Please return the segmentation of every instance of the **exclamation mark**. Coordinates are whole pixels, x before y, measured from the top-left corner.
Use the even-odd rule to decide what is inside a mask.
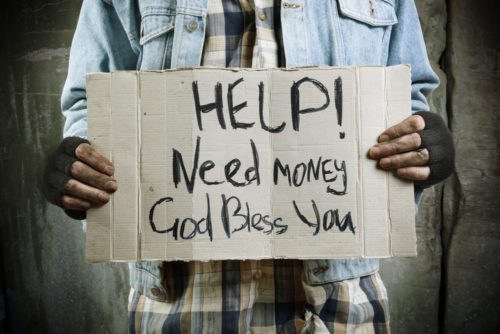
[[[343,103],[342,88],[342,79],[343,78],[339,77],[335,80],[335,104],[337,112],[338,124],[340,126],[342,126]],[[345,137],[345,132],[341,131],[339,134],[340,139],[344,139]]]

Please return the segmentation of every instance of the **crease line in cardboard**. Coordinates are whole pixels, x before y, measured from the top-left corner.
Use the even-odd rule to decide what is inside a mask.
[[[112,199],[110,206],[110,216],[109,236],[110,240],[109,245],[110,245],[109,258],[110,260],[114,260],[114,214],[115,205],[114,204],[115,200],[115,196],[113,194]],[[110,104],[110,111],[109,116],[111,123],[113,120],[113,106],[114,102],[111,96],[112,91],[112,87],[113,73],[111,73],[108,77],[109,88],[108,88]],[[113,153],[114,153],[112,145],[110,145],[110,158],[113,163],[114,157]],[[109,136],[112,144],[114,135],[113,128],[111,125],[110,130],[110,136]]]
[[[272,108],[271,90],[272,86],[272,79],[274,71],[268,71],[266,76],[267,82],[267,94],[268,104],[267,102],[268,110],[268,121],[272,128],[273,125],[271,116]],[[269,182],[270,211],[273,218],[273,220],[275,216],[274,211],[274,200],[272,182]],[[270,132],[268,132],[270,149],[269,152],[271,166],[273,162],[274,150],[273,137]],[[271,258],[275,258],[276,250],[275,231],[273,231],[270,250],[271,250]],[[272,168],[269,168],[269,180],[272,180]]]
[[[392,224],[391,209],[390,211],[391,205],[391,198],[389,188],[390,190],[389,183],[390,181],[388,172],[385,175],[385,180],[387,199],[387,205],[386,205],[388,224],[388,246],[390,255],[393,256],[392,241],[392,230],[393,232]],[[388,114],[390,102],[388,96],[388,87],[392,88],[393,86],[388,86],[387,82],[388,78],[388,73],[390,77],[392,73],[388,72],[387,68],[383,68],[383,76],[384,76],[383,80],[384,89],[383,87],[384,95],[384,128],[387,129],[388,127]],[[392,97],[392,93],[390,96]]]
[[[167,132],[168,130],[168,116],[167,109],[168,111],[167,104],[168,102],[166,101],[167,93],[166,89],[167,85],[166,83],[167,81],[167,76],[163,75],[163,86],[165,90],[164,91],[164,99],[165,99],[162,104],[162,112],[165,120],[163,125],[166,130]],[[168,233],[165,233],[164,240],[163,255],[163,259],[167,259],[168,243]],[[163,140],[164,146],[167,147],[168,143],[168,132],[167,134]],[[167,182],[168,178],[167,166],[166,168],[165,166],[165,182]],[[165,217],[169,217],[167,212],[168,208],[166,208],[165,211]],[[168,187],[166,190],[166,194],[168,194]],[[165,163],[168,164],[168,162]],[[168,219],[165,220],[168,221]]]
[[[190,144],[192,152],[194,152],[193,145],[193,138],[195,135],[195,131],[196,125],[192,125],[196,122],[196,120],[192,115],[192,120],[190,123],[191,129],[191,139]],[[194,71],[194,69],[191,69],[191,82],[198,81],[199,77],[198,78],[197,72]],[[195,199],[194,196],[191,196],[191,214],[193,211],[194,206],[195,208],[195,202],[194,204]],[[192,258],[195,251],[195,247],[196,247],[192,242],[191,244],[191,245],[190,249],[191,253]],[[193,163],[194,166],[194,160],[192,163]]]
[[[137,185],[136,200],[137,208],[136,215],[137,213],[136,224],[137,231],[136,240],[136,261],[140,261],[142,254],[142,221],[142,209],[141,200],[142,196],[141,183],[142,176],[141,171],[141,164],[142,142],[142,121],[141,104],[142,102],[141,97],[142,93],[141,88],[141,77],[140,72],[135,71],[136,85],[136,120],[137,124],[136,131],[136,144],[137,146],[136,151],[136,166],[137,180],[136,187]]]
[[[363,199],[363,190],[362,175],[364,162],[363,158],[362,149],[363,138],[361,130],[362,126],[361,105],[361,101],[360,74],[360,69],[356,67],[355,74],[355,89],[357,93],[357,97],[355,101],[356,105],[355,108],[356,112],[357,122],[355,122],[356,130],[358,137],[358,166],[357,185],[356,189],[357,193],[357,202],[361,203]],[[361,247],[361,256],[366,258],[365,249],[365,238],[366,238],[364,222],[364,212],[363,205],[357,205],[358,218],[358,222],[359,230],[362,230],[362,237],[360,237]]]

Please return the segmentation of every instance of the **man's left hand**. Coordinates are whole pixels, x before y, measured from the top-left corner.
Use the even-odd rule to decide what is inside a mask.
[[[400,123],[385,130],[378,138],[379,143],[375,145],[370,149],[369,154],[370,158],[379,159],[379,166],[384,169],[389,170],[396,170],[397,175],[403,179],[414,180],[426,180],[430,174],[430,168],[426,165],[429,160],[429,151],[425,148],[420,150],[421,142],[421,138],[417,131],[422,131],[425,127],[425,121],[420,115],[412,115]]]
[[[371,147],[368,157],[379,160],[379,166],[386,170],[395,170],[397,175],[404,179],[416,181],[416,186],[424,188],[442,181],[452,173],[454,162],[454,149],[451,134],[440,116],[430,112],[419,112],[386,130],[378,138],[379,143]]]

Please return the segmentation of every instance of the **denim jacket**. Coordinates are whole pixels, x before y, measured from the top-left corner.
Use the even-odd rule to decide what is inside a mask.
[[[65,116],[64,136],[87,136],[85,74],[89,72],[106,72],[118,70],[154,70],[195,66],[200,66],[205,33],[207,0],[84,0],[70,54],[69,72],[62,96],[62,109]],[[282,4],[281,18],[286,67],[328,65],[333,66],[410,64],[412,73],[412,111],[429,110],[425,97],[440,83],[429,63],[415,5],[413,0],[291,0]],[[304,260],[304,273],[306,281],[311,284],[318,284],[367,275],[378,270],[378,259],[348,259],[344,260]],[[163,282],[161,262],[130,263],[130,281],[133,288],[156,300],[164,300],[168,297]]]

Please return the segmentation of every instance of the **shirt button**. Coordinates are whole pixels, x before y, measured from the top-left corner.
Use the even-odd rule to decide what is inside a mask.
[[[153,287],[155,288],[151,288],[151,291],[152,295],[156,296],[154,297],[159,297],[161,295],[161,291],[157,288]]]
[[[262,272],[261,270],[257,270],[253,275],[253,277],[255,280],[259,280],[262,276]]]
[[[258,16],[259,20],[264,21],[266,18],[266,14],[264,12],[260,11],[258,14]]]
[[[194,20],[190,21],[187,25],[187,27],[188,31],[192,32],[198,29],[198,25],[197,21]]]

